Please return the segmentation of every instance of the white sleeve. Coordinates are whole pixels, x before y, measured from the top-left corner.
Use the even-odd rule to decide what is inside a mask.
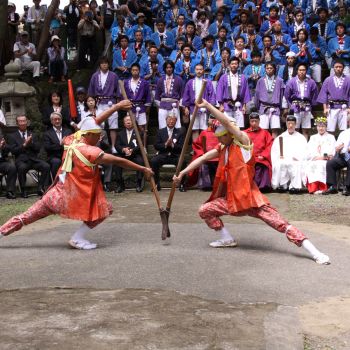
[[[243,158],[245,163],[246,163],[251,159],[252,155],[252,151],[250,150],[245,149],[242,147],[240,147]]]
[[[1,109],[0,110],[0,122],[4,124],[5,126],[6,124],[6,120],[3,113]]]

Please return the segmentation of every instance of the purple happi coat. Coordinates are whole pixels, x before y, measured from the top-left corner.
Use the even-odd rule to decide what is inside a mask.
[[[93,74],[91,78],[88,90],[88,94],[97,98],[98,99],[98,103],[103,104],[108,104],[109,101],[115,103],[118,95],[118,77],[113,71],[108,71],[107,79],[103,88],[102,87],[100,76],[100,70],[99,70]]]
[[[350,105],[350,77],[341,76],[340,80],[340,84],[336,85],[334,76],[326,78],[319,93],[317,100],[318,103],[324,103],[322,104],[330,103],[330,107],[335,109],[342,108],[342,105],[345,104],[348,106]]]
[[[146,110],[146,106],[149,106],[151,103],[151,91],[150,87],[149,82],[142,78],[139,78],[139,79],[138,83],[136,87],[135,94],[131,88],[131,79],[124,80],[124,85],[126,94],[128,98],[133,104],[134,105],[132,109],[133,112],[136,113],[136,108],[137,106],[141,108],[139,113],[144,113]]]
[[[229,74],[225,74],[221,76],[218,82],[217,89],[217,100],[220,104],[224,104],[224,111],[233,111],[232,103],[236,102],[232,100],[231,89],[229,85],[228,80]],[[236,101],[239,101],[242,105],[248,103],[251,99],[247,80],[243,74],[237,74],[240,81],[240,85],[238,88],[237,97]],[[231,100],[231,104],[227,103]]]
[[[318,91],[317,86],[314,80],[310,78],[305,79],[306,88],[304,91],[304,98],[302,99],[299,89],[298,82],[298,77],[294,77],[288,81],[285,90],[285,97],[290,107],[293,111],[298,113],[301,109],[294,104],[293,105],[293,101],[303,101],[311,106],[317,105],[317,99]]]
[[[196,97],[195,90],[195,77],[194,79],[190,79],[186,84],[183,95],[182,104],[184,106],[189,108],[190,110],[190,114],[192,114],[195,106],[195,101]],[[216,100],[215,91],[213,85],[211,81],[207,79],[207,84],[204,92],[203,97],[206,100],[211,104],[214,105],[216,104]]]
[[[172,106],[173,102],[170,102],[162,101],[162,98],[168,98],[173,99],[178,101],[177,106],[179,105],[179,102],[182,97],[183,86],[183,82],[182,79],[174,75],[172,77],[172,82],[169,93],[166,90],[166,80],[167,76],[165,75],[158,80],[156,88],[155,99],[156,101],[160,101],[160,108],[168,110],[170,110],[174,107]]]
[[[254,99],[255,106],[259,109],[259,114],[268,114],[269,108],[274,108],[274,112],[272,114],[276,115],[280,115],[280,109],[282,104],[282,100],[284,93],[284,83],[282,79],[276,76],[275,75],[271,85],[267,82],[267,78],[263,77],[258,80],[256,87],[256,91]]]

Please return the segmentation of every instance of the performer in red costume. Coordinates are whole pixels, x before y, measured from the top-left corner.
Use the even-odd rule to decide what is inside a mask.
[[[298,246],[303,246],[318,264],[329,264],[330,260],[328,256],[322,253],[307,239],[305,235],[280,215],[276,209],[271,206],[268,200],[259,190],[253,179],[255,163],[250,140],[246,133],[241,131],[234,121],[211,105],[206,100],[197,106],[201,108],[207,108],[209,112],[215,116],[217,120],[215,133],[221,143],[213,150],[206,153],[192,162],[173,179],[176,183],[180,183],[185,174],[213,158],[219,157],[219,162],[212,193],[208,201],[200,207],[199,214],[209,227],[220,233],[220,239],[211,243],[210,246],[215,248],[222,247],[234,247],[238,244],[224,225],[220,217],[224,215],[241,216],[247,215],[261,219],[274,229],[285,234],[289,240]]]
[[[255,161],[255,171],[254,180],[257,185],[262,192],[266,192],[271,190],[272,167],[271,158],[271,150],[273,139],[270,133],[266,130],[261,128],[259,124],[260,122],[260,116],[258,112],[254,112],[250,114],[249,119],[250,126],[248,129],[244,130],[247,134],[250,140],[253,145],[253,150]]]
[[[94,249],[98,246],[85,239],[85,234],[104,220],[112,213],[112,206],[106,199],[100,177],[99,164],[111,164],[143,172],[148,179],[151,175],[153,170],[136,164],[128,160],[105,153],[95,145],[100,141],[102,129],[99,125],[117,110],[128,110],[133,106],[129,100],[124,100],[105,111],[98,118],[86,117],[78,126],[80,130],[73,135],[67,136],[64,140],[64,152],[62,160],[62,165],[58,172],[53,185],[40,200],[35,203],[25,212],[15,216],[0,227],[0,238],[19,230],[24,226],[50,215],[57,214],[63,217],[78,220],[83,222],[79,229],[73,235],[68,243],[74,248],[86,250]]]

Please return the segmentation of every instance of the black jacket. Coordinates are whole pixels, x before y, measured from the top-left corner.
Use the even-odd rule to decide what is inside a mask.
[[[161,154],[166,154],[175,156],[179,156],[181,152],[184,142],[184,134],[182,130],[178,128],[174,128],[172,135],[172,139],[174,146],[175,147],[165,147],[165,144],[169,137],[168,136],[168,131],[167,127],[158,130],[156,138],[156,142],[154,146],[157,151]]]
[[[43,145],[49,159],[56,158],[57,158],[61,159],[63,154],[63,145],[61,145],[56,132],[52,126],[51,128],[44,133],[43,138]],[[63,138],[71,134],[72,134],[71,130],[63,127],[62,130],[62,138]]]
[[[118,133],[118,135],[115,147],[118,153],[119,154],[123,156],[125,155],[122,151],[123,148],[128,147],[132,149],[133,150],[131,158],[133,156],[140,155],[141,153],[140,148],[137,142],[136,135],[135,131],[133,130],[130,140],[128,144],[127,137],[127,133],[125,127],[123,130]]]
[[[43,123],[47,128],[48,129],[52,127],[51,121],[50,119],[51,113],[55,112],[54,111],[52,106],[49,106],[42,111],[42,121]],[[69,111],[67,107],[62,107],[61,112],[60,112],[62,116],[62,124],[64,127],[71,128],[70,121],[71,123],[71,119]]]
[[[38,160],[38,155],[40,151],[41,147],[41,143],[37,135],[33,134],[31,131],[27,130],[27,137],[32,136],[32,141],[25,147],[23,147],[24,140],[23,139],[18,131],[8,135],[8,145],[11,152],[15,157],[15,162],[21,161],[25,162],[29,160]]]

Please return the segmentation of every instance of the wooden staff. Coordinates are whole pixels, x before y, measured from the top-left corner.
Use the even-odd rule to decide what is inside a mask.
[[[162,225],[162,240],[163,236],[167,237],[169,229],[167,217],[166,212],[161,205],[160,198],[154,179],[153,175],[150,180],[151,185],[156,201],[160,214]],[[140,148],[141,153],[144,163],[146,167],[150,168],[149,160],[145,151],[144,147],[138,127],[134,114],[130,108],[129,113],[135,132],[137,141]],[[125,90],[124,83],[122,80],[118,80],[120,91],[124,99],[128,99]],[[170,237],[170,232],[169,235]]]
[[[196,103],[193,113],[192,114],[192,115],[186,135],[184,143],[179,159],[176,170],[175,175],[178,176],[181,170],[183,163],[185,155],[192,132],[193,125],[197,116],[198,110],[199,109]],[[171,207],[176,188],[176,186],[175,182],[173,182],[170,194],[168,200],[166,208],[167,216],[169,217]],[[207,83],[207,81],[203,79],[203,81],[201,89],[197,99],[196,102],[197,103],[201,102]],[[169,231],[169,235],[170,237],[170,233]]]

